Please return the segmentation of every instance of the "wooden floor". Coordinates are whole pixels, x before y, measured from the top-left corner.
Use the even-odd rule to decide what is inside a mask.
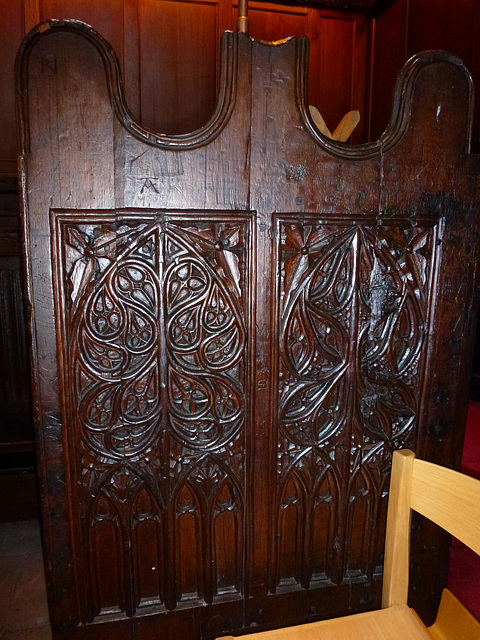
[[[0,524],[0,640],[51,640],[51,635],[48,618],[39,526],[37,521],[21,521]]]

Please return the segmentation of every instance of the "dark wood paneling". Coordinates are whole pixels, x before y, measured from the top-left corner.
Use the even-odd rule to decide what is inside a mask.
[[[370,14],[376,11],[378,11],[394,2],[396,0],[306,0],[301,3],[304,6],[323,9],[327,9],[339,11],[346,11]]]
[[[1,7],[2,19],[0,38],[0,80],[1,84],[0,95],[0,172],[14,174],[16,170],[16,159],[18,150],[17,137],[17,132],[15,124],[14,81],[14,62],[16,53],[24,35],[23,31],[22,0],[10,0],[7,2],[3,2]]]
[[[308,35],[310,39],[309,101],[319,109],[329,128],[332,133],[341,119],[348,111],[355,109],[360,111],[361,121],[352,138],[354,142],[363,141],[363,129],[366,118],[365,107],[365,91],[367,52],[367,28],[368,22],[365,18],[351,14],[341,15],[332,13],[312,11],[309,16]]]
[[[140,71],[141,83],[141,120],[143,125],[157,131],[171,134],[188,133],[204,125],[213,113],[215,106],[216,55],[217,47],[217,21],[218,7],[216,3],[145,0],[139,6]]]
[[[39,4],[40,0],[23,0],[23,12],[24,30],[26,34],[34,28],[41,21],[40,14],[40,8]]]
[[[449,0],[409,0],[409,23],[408,56],[429,49],[444,49],[460,57],[467,66],[471,66],[472,58],[474,27],[474,11],[478,0],[457,0],[453,2]]]
[[[119,59],[121,65],[123,65],[124,1],[119,0],[68,0],[38,0],[40,8],[40,17],[42,21],[50,19],[76,19],[87,23],[100,33],[110,43]]]
[[[408,0],[398,0],[387,12],[372,21],[373,50],[369,92],[370,96],[370,129],[368,137],[371,140],[377,140],[387,127],[391,114],[394,87],[400,69],[406,60],[407,50]]]
[[[292,36],[302,36],[307,34],[307,9],[296,8],[268,3],[263,3],[255,2],[249,4],[250,31],[250,35],[255,38],[263,40],[267,42],[280,40]]]
[[[21,462],[29,457],[28,464],[33,464],[33,429],[31,412],[29,374],[29,363],[23,299],[20,232],[18,192],[15,178],[2,178],[0,182],[0,362],[0,468],[23,466]]]
[[[139,62],[140,58],[139,43],[138,20],[138,0],[123,0],[124,10],[124,18],[123,27],[124,31],[123,46],[123,60],[124,86],[126,102],[133,116],[138,120],[140,119],[140,77]]]

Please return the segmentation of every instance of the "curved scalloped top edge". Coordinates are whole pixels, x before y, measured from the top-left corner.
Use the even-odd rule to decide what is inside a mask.
[[[300,43],[301,50],[297,62],[297,98],[302,118],[308,131],[320,146],[336,157],[348,159],[366,159],[380,155],[398,144],[406,131],[410,121],[410,115],[411,96],[416,79],[420,72],[431,64],[445,62],[461,68],[468,82],[470,99],[467,124],[465,153],[469,153],[471,141],[473,122],[473,99],[474,93],[473,80],[469,71],[460,58],[444,50],[429,50],[414,55],[404,64],[397,78],[394,90],[391,115],[388,125],[378,140],[357,145],[351,145],[330,139],[320,133],[315,125],[308,109],[307,94],[307,83],[305,59],[308,55],[308,39],[306,44]]]
[[[329,139],[319,132],[309,113],[307,97],[307,60],[310,41],[304,36],[297,38],[292,36],[272,43],[227,31],[222,36],[220,88],[214,113],[205,126],[187,134],[169,135],[155,132],[139,123],[129,110],[125,100],[121,71],[115,52],[105,38],[89,25],[77,20],[62,20],[50,19],[33,28],[22,43],[16,59],[16,74],[18,85],[18,108],[22,146],[22,153],[29,148],[27,118],[24,102],[27,83],[26,75],[29,53],[38,39],[54,31],[70,31],[84,36],[97,48],[103,60],[111,102],[118,119],[134,137],[156,147],[166,149],[193,149],[208,143],[217,137],[229,120],[235,104],[237,80],[238,36],[263,46],[280,47],[295,41],[300,50],[297,56],[296,85],[297,101],[306,129],[317,143],[332,155],[347,159],[365,159],[380,155],[398,143],[408,127],[410,116],[409,110],[410,98],[416,78],[422,69],[434,63],[447,62],[462,69],[468,81],[470,95],[467,131],[467,142],[465,153],[469,153],[473,119],[473,81],[470,73],[459,58],[445,51],[437,50],[422,52],[409,59],[402,68],[396,82],[390,120],[384,132],[378,140],[357,145],[350,145]]]
[[[22,153],[29,148],[27,117],[24,102],[28,82],[27,77],[28,58],[33,47],[40,38],[57,31],[69,32],[81,35],[91,42],[97,49],[104,64],[108,89],[112,106],[117,118],[130,133],[140,140],[159,148],[180,149],[191,149],[202,146],[217,137],[229,120],[235,103],[238,48],[236,35],[228,30],[223,34],[221,48],[221,64],[219,90],[215,110],[207,124],[193,132],[185,134],[171,135],[156,132],[140,124],[131,113],[126,102],[119,62],[113,49],[106,39],[88,24],[77,20],[64,20],[50,19],[34,27],[24,40],[17,55],[16,66],[18,113],[20,117],[20,128],[22,144]],[[232,78],[232,82],[227,82],[228,77]]]

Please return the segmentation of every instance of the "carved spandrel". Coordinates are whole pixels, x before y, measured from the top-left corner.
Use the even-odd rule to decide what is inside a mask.
[[[67,320],[67,405],[76,407],[74,444],[82,453],[75,473],[85,488],[78,490],[79,547],[87,549],[86,564],[89,568],[86,621],[108,612],[123,611],[132,616],[139,607],[189,601],[208,602],[242,592],[242,537],[245,499],[243,492],[246,405],[245,378],[248,368],[246,315],[248,286],[249,219],[200,221],[162,213],[144,224],[124,214],[103,213],[87,224],[76,212],[57,214],[63,258],[63,280],[57,287],[65,293],[61,301]],[[99,550],[107,539],[110,555],[125,556],[125,571],[133,577],[133,582],[118,574],[114,587],[102,573]],[[169,526],[175,532],[171,544],[164,536]],[[177,557],[172,569],[166,567],[166,558]],[[192,550],[189,556],[179,550],[187,545]]]
[[[370,573],[381,561],[376,539],[384,526],[386,489],[392,449],[414,444],[417,410],[420,399],[424,347],[429,311],[427,300],[433,274],[436,231],[433,221],[425,221],[416,227],[388,221],[354,222],[350,220],[292,222],[277,218],[278,257],[277,270],[279,307],[277,492],[279,520],[274,526],[276,557],[281,559],[283,539],[289,538],[285,522],[285,492],[295,479],[297,489],[287,501],[291,512],[295,505],[295,524],[304,542],[300,554],[303,559],[303,575],[285,576],[278,559],[273,584],[281,587],[287,584],[309,586],[309,575],[315,575],[307,545],[313,526],[312,505],[320,477],[328,470],[332,473],[330,484],[336,493],[335,514],[326,516],[338,528],[323,536],[323,557],[328,558],[335,548],[345,545],[346,577],[350,579]],[[315,475],[306,470],[305,461],[313,456],[322,461]],[[346,463],[351,470],[345,477]]]

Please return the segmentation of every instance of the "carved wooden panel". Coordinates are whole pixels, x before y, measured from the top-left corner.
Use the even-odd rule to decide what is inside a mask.
[[[60,257],[56,286],[61,293],[59,315],[64,320],[65,404],[71,415],[70,447],[77,452],[72,484],[76,487],[75,507],[76,545],[83,558],[76,589],[85,592],[85,623],[101,614],[119,611],[132,615],[146,607],[210,602],[240,596],[243,590],[243,541],[245,497],[245,436],[249,405],[248,310],[251,249],[250,218],[241,215],[167,214],[139,211],[113,214],[109,212],[52,212],[52,223],[56,227],[54,254]]]
[[[373,531],[385,527],[385,499],[393,449],[415,447],[423,370],[423,349],[429,318],[428,298],[434,272],[437,231],[433,220],[419,220],[416,227],[385,223],[378,227],[379,219],[363,220],[325,216],[292,223],[291,218],[277,218],[277,331],[279,338],[276,373],[278,387],[277,408],[277,523],[273,530],[276,562],[274,585],[281,587],[333,582],[381,573],[382,546],[374,541]],[[295,539],[296,550],[283,546]],[[289,526],[297,533],[289,536]]]
[[[307,41],[301,38],[274,45],[230,33],[223,36],[219,96],[214,116],[205,128],[181,137],[151,132],[134,119],[124,104],[118,67],[107,43],[84,25],[49,22],[32,35],[21,52],[19,109],[22,124],[26,251],[32,326],[37,428],[52,625],[55,639],[208,640],[225,633],[281,626],[375,607],[380,598],[383,542],[390,465],[393,449],[409,445],[423,457],[455,466],[460,459],[478,268],[478,158],[468,153],[471,124],[471,81],[460,61],[446,54],[425,54],[408,63],[398,84],[393,120],[379,142],[351,148],[320,137],[309,115],[306,88]],[[446,576],[446,546],[436,533],[417,528],[413,543],[412,602],[427,616]]]

